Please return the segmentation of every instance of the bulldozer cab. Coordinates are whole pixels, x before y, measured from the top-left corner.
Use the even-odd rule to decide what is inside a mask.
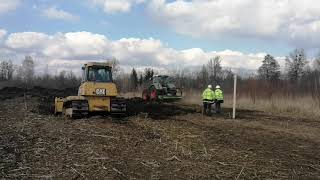
[[[113,82],[112,75],[112,70],[111,66],[107,63],[87,63],[89,64],[85,64],[82,68],[82,83],[87,82],[94,82],[109,83]]]
[[[113,81],[112,74],[112,67],[109,63],[89,62],[82,67],[82,82],[80,87],[79,88],[78,95],[85,96],[99,96],[114,97],[118,95],[116,85]]]

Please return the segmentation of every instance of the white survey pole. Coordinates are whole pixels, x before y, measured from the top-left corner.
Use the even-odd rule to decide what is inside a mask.
[[[235,119],[236,111],[236,95],[237,81],[237,76],[235,73],[234,78],[234,87],[233,102],[233,117],[232,115],[233,119]]]

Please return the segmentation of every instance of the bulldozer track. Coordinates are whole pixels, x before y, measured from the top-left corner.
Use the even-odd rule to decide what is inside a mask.
[[[89,106],[87,101],[85,100],[73,100],[64,103],[63,111],[63,115],[70,118],[80,118],[88,116],[89,111]]]

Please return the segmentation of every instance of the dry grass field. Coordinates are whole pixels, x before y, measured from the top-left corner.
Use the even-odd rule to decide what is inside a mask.
[[[239,99],[239,108],[236,121],[230,119],[230,102],[226,102],[223,115],[209,117],[201,115],[200,107],[195,96],[186,98],[183,102],[171,104],[146,104],[138,98],[128,99],[129,111],[128,117],[124,119],[113,119],[107,116],[94,115],[87,119],[70,120],[59,116],[54,116],[45,111],[39,110],[43,105],[45,99],[41,93],[37,94],[30,92],[25,98],[17,93],[9,95],[1,90],[0,95],[0,178],[7,179],[320,179],[320,122],[318,118],[311,116],[304,117],[296,116],[292,112],[285,110],[272,113],[263,111],[259,108],[265,108],[270,105],[261,106],[248,110],[250,103],[245,106],[241,103],[246,101]],[[47,98],[55,94],[44,94]],[[289,112],[284,115],[279,115],[283,112]],[[34,92],[43,92],[38,90]]]
[[[316,99],[309,96],[295,97],[294,99],[283,96],[274,97],[270,98],[256,98],[254,101],[252,98],[245,96],[237,97],[237,108],[242,109],[247,109],[252,110],[263,111],[267,113],[278,115],[285,115],[297,117],[301,117],[320,118],[320,102]],[[185,95],[184,102],[190,104],[201,104],[201,92],[190,92]],[[232,108],[233,99],[232,95],[227,94],[225,97],[225,103],[223,104],[225,107]]]

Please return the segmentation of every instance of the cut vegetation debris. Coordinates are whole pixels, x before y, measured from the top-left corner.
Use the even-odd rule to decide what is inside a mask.
[[[228,115],[231,109],[224,109],[224,116],[202,117],[199,106],[179,103],[168,104],[162,103],[144,103],[141,98],[133,98],[127,99],[130,108],[126,122],[119,123],[109,117],[96,115],[90,118],[75,120],[66,119],[60,116],[54,116],[48,112],[53,104],[52,98],[61,93],[66,94],[67,91],[36,88],[26,91],[17,88],[9,89],[0,89],[0,178],[9,179],[45,178],[60,179],[316,179],[320,178],[320,121],[317,119],[270,115],[260,111],[239,110],[237,120],[231,120]],[[36,111],[40,107],[47,106],[48,110]]]

